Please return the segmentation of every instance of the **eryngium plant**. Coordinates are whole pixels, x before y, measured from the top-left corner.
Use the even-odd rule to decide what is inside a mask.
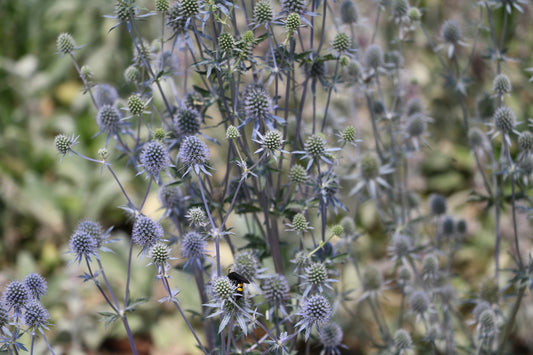
[[[165,291],[164,303],[173,305],[194,336],[197,347],[206,354],[248,352],[288,354],[302,348],[309,354],[315,343],[324,354],[340,354],[344,337],[358,336],[365,353],[373,347],[384,353],[454,353],[458,348],[470,353],[512,352],[508,341],[528,288],[533,288],[532,259],[525,260],[522,237],[517,226],[518,212],[531,210],[530,175],[533,170],[531,134],[517,119],[525,114],[513,99],[515,83],[506,42],[516,33],[510,24],[528,6],[524,0],[479,2],[477,20],[444,19],[435,27],[424,16],[431,9],[419,9],[407,0],[339,3],[297,0],[256,3],[200,0],[156,1],[148,10],[133,0],[118,0],[115,5],[113,30],[125,33],[132,44],[131,63],[124,71],[124,80],[111,85],[93,82],[97,73],[77,63],[77,47],[71,35],[61,33],[57,42],[59,54],[70,57],[92,102],[96,129],[105,135],[105,145],[96,158],[85,157],[76,135],[57,135],[55,145],[62,158],[74,155],[100,166],[122,194],[122,208],[131,222],[127,273],[122,291],[109,285],[100,255],[113,248],[109,234],[89,223],[75,230],[68,243],[73,260],[88,270],[82,277],[93,282],[110,308],[106,321],[121,320],[133,353],[138,353],[127,313],[142,305],[130,299],[131,263],[147,261],[155,265],[154,275]],[[470,232],[468,219],[457,220],[458,206],[468,202],[461,197],[447,198],[451,190],[425,191],[417,184],[418,164],[431,153],[431,134],[451,123],[466,139],[459,143],[473,152],[472,199],[482,204],[494,221],[493,239],[494,271],[483,270],[492,282],[491,293],[467,288],[454,257],[465,249]],[[428,88],[416,88],[415,63],[428,47],[437,59],[444,89],[451,102],[447,122],[441,122]],[[182,308],[183,300],[170,275],[177,272],[189,273],[202,305],[194,312],[202,318],[202,330]],[[22,314],[29,297],[40,297],[39,277],[33,277],[28,286],[11,283],[4,303],[13,314]],[[471,85],[470,69],[480,61],[479,48],[487,49],[485,66],[493,77]],[[160,220],[144,205],[157,184],[163,213]],[[33,329],[46,322],[48,316],[32,303],[26,320]],[[116,170],[133,169],[140,191],[125,186]],[[471,328],[464,325],[471,317],[462,305],[466,303],[477,309]],[[361,239],[380,240],[370,254]],[[508,221],[510,238],[502,239],[503,221]],[[502,258],[502,250],[510,250],[511,259]],[[503,16],[503,26],[495,25],[496,16]],[[228,250],[232,258],[222,258],[222,250]],[[180,249],[181,259],[171,256]]]

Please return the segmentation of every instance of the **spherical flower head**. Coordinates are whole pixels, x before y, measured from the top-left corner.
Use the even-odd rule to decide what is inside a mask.
[[[292,32],[296,30],[300,27],[301,23],[301,21],[300,17],[297,13],[293,12],[288,15],[286,19],[285,25],[288,31]]]
[[[188,18],[194,17],[195,15],[199,13],[199,4],[198,0],[182,0],[181,3],[183,16],[184,16]]]
[[[304,69],[306,74],[311,78],[320,80],[324,78],[327,73],[327,64],[324,59],[318,56],[314,56],[310,62],[305,62],[304,65]]]
[[[292,182],[297,183],[302,183],[306,181],[307,179],[307,170],[303,167],[299,165],[295,165],[290,169],[289,174],[289,178]]]
[[[332,43],[332,48],[336,51],[340,53],[345,51],[349,49],[351,45],[351,40],[349,36],[345,33],[338,33],[335,37]]]
[[[122,22],[126,22],[130,21],[134,19],[136,14],[136,9],[135,0],[117,0],[117,1],[115,5],[115,14],[118,19]]]
[[[209,157],[209,150],[206,144],[201,141],[198,137],[194,136],[189,136],[184,138],[181,144],[180,149],[178,153],[178,159],[186,165],[191,166],[200,165],[204,165]]]
[[[31,298],[38,299],[46,294],[48,289],[47,283],[45,279],[40,275],[36,273],[29,273],[25,278],[23,282],[29,292]]]
[[[13,308],[16,310],[18,310],[27,303],[31,296],[30,292],[24,283],[19,281],[11,281],[4,290],[2,296],[2,302],[9,308]]]
[[[94,77],[94,73],[91,67],[87,65],[83,65],[80,69],[80,75],[82,78],[86,83],[90,83],[93,81]]]
[[[371,44],[373,45],[369,45],[365,51],[364,55],[364,59],[365,65],[367,68],[376,69],[382,66],[384,61],[383,54],[383,52],[380,46],[376,44]]]
[[[140,156],[140,161],[144,168],[148,173],[150,175],[157,175],[159,171],[168,167],[170,162],[170,159],[168,151],[165,146],[160,143],[161,142],[153,141],[145,145]]]
[[[139,70],[135,65],[131,65],[125,70],[124,75],[124,79],[129,83],[135,83],[139,81],[141,77],[141,75]]]
[[[144,104],[141,98],[137,95],[133,95],[128,98],[128,100],[127,105],[129,110],[132,115],[137,116],[141,115],[143,113],[144,109]]]
[[[58,53],[64,54],[68,54],[72,52],[76,47],[76,44],[72,36],[68,33],[61,33],[57,38],[57,47]]]
[[[456,223],[456,230],[459,234],[463,235],[467,233],[467,222],[463,219],[459,219]]]
[[[506,94],[511,92],[512,88],[512,86],[510,80],[507,75],[503,74],[499,74],[494,78],[493,83],[493,90],[496,94],[501,95]]]
[[[413,115],[409,117],[407,124],[406,131],[407,129],[407,134],[411,137],[418,137],[422,135],[426,132],[427,128],[427,123],[425,115],[421,113],[418,113]]]
[[[431,254],[429,254],[424,257],[422,261],[421,272],[422,277],[425,279],[433,279],[437,276],[439,269],[439,263],[437,257]]]
[[[533,151],[533,133],[532,133],[528,131],[524,131],[522,132],[521,132],[518,138],[518,144],[521,151],[525,152],[529,152]]]
[[[360,162],[361,174],[362,178],[367,181],[376,179],[379,175],[380,164],[379,159],[375,154],[371,153],[365,153],[362,157]]]
[[[304,214],[302,213],[298,213],[293,216],[292,223],[293,229],[297,232],[304,232],[308,230],[308,223],[306,218]]]
[[[56,148],[60,154],[64,155],[68,153],[77,142],[77,140],[74,136],[72,137],[68,137],[64,135],[60,134],[55,137],[54,143]]]
[[[321,324],[328,322],[330,318],[332,311],[330,303],[324,296],[320,295],[314,295],[304,300],[301,307],[301,314],[305,321],[310,325]]]
[[[183,15],[181,3],[177,2],[172,5],[167,14],[167,22],[168,26],[172,29],[175,34],[181,34],[185,32],[185,27],[187,23],[187,17]]]
[[[413,97],[408,100],[406,104],[405,111],[407,116],[411,116],[418,113],[423,113],[425,109],[424,110],[424,105],[422,101],[419,97]]]
[[[242,38],[245,43],[253,43],[255,41],[255,37],[253,31],[249,30],[245,32],[244,33]]]
[[[457,21],[453,20],[447,20],[443,25],[441,29],[441,35],[443,39],[447,42],[451,44],[455,44],[459,42],[462,38],[462,31]]]
[[[191,225],[196,226],[204,226],[207,221],[207,217],[205,212],[203,208],[199,207],[192,207],[194,208],[190,208],[187,212],[186,217]]]
[[[356,230],[356,227],[354,219],[350,216],[346,215],[348,216],[345,216],[341,219],[340,224],[343,228],[343,229],[346,234],[347,235],[351,235],[355,234]]]
[[[474,127],[469,129],[468,136],[468,141],[471,148],[482,148],[485,144],[486,140],[486,136],[484,132],[480,129],[476,127]]]
[[[231,52],[235,47],[235,41],[231,33],[227,32],[225,32],[220,35],[218,39],[219,47],[222,51],[227,52]]]
[[[314,158],[318,158],[324,155],[324,154],[326,150],[326,142],[324,138],[320,135],[316,134],[311,136],[306,140],[304,147],[306,153]]]
[[[418,315],[422,315],[426,312],[428,311],[430,303],[429,297],[427,296],[426,292],[422,290],[417,290],[419,291],[415,291],[410,295],[409,300],[409,304],[413,312]]]
[[[421,13],[419,9],[416,7],[410,7],[407,15],[410,21],[415,22],[420,21],[421,17]]]
[[[282,0],[282,10],[287,13],[294,13],[299,14],[303,13],[306,9],[307,5],[307,0]]]
[[[396,349],[399,354],[402,354],[406,352],[412,348],[412,340],[410,335],[406,330],[402,329],[398,329],[395,333],[393,338],[394,340],[394,344]]]
[[[409,4],[407,0],[393,0],[391,9],[394,17],[399,18],[406,16],[408,12],[409,8]]]
[[[151,257],[153,263],[158,266],[165,265],[168,261],[170,258],[170,252],[171,250],[165,243],[161,242],[157,242],[151,247],[150,252],[150,259]]]
[[[183,107],[178,110],[174,122],[175,129],[182,135],[187,136],[191,136],[195,135],[199,132],[201,125],[201,116],[199,112],[195,108],[189,107]]]
[[[412,275],[411,271],[407,266],[403,265],[398,269],[397,278],[397,282],[399,286],[403,288],[410,284],[410,283],[412,279]]]
[[[249,249],[245,249],[235,254],[234,259],[234,271],[248,279],[251,280],[255,277],[258,272],[260,268],[260,264],[258,259],[254,251]]]
[[[483,120],[487,120],[491,119],[494,115],[496,108],[496,104],[494,99],[491,94],[485,92],[480,95],[477,99],[476,105],[477,107],[477,113],[479,117]]]
[[[497,330],[496,315],[492,309],[486,309],[481,313],[479,317],[478,328],[479,335],[484,338],[488,338],[492,337],[496,334]]]
[[[183,257],[189,259],[203,259],[206,252],[207,242],[203,236],[199,233],[194,231],[189,231],[183,238],[181,245],[181,249]]]
[[[99,239],[101,242],[102,235],[104,232],[103,227],[98,223],[94,221],[89,220],[85,220],[80,222],[76,228],[76,232],[81,233],[87,233],[98,242]]]
[[[42,328],[47,326],[50,317],[49,313],[39,301],[33,301],[26,305],[24,315],[24,322],[29,328],[36,329]]]
[[[287,279],[284,275],[278,274],[276,275],[271,275],[268,277],[263,279],[261,288],[263,292],[263,295],[267,301],[273,304],[280,304],[285,301],[289,298],[290,285]]]
[[[233,298],[233,294],[236,292],[236,287],[230,279],[226,276],[222,276],[215,279],[212,283],[212,292],[217,300],[222,301],[228,300]]]
[[[170,7],[169,0],[155,0],[155,7],[156,11],[163,12],[164,12],[168,11]]]
[[[263,135],[262,143],[263,147],[266,151],[273,152],[280,150],[283,146],[283,138],[281,133],[277,130],[272,130],[267,132],[266,132],[264,136]]]
[[[480,299],[485,301],[491,304],[498,304],[500,296],[500,292],[498,284],[495,279],[489,278],[483,281],[480,286],[479,297]]]
[[[164,237],[164,231],[161,225],[152,219],[146,216],[142,215],[138,215],[135,219],[133,226],[132,233],[132,239],[134,243],[144,248],[148,248],[154,245]]]
[[[239,131],[238,128],[232,125],[230,125],[226,130],[226,138],[229,140],[234,140],[240,137],[241,136]]]
[[[258,86],[252,83],[245,91],[244,104],[244,109],[246,117],[250,117],[254,119],[259,119],[263,120],[271,113],[272,109],[272,99],[270,96],[262,86]]]
[[[429,201],[430,212],[432,215],[439,216],[445,214],[447,208],[446,201],[445,197],[439,194],[432,194]]]
[[[453,218],[449,216],[448,216],[444,218],[442,222],[442,231],[444,235],[449,236],[453,235],[455,232],[455,222]]]
[[[93,256],[97,255],[98,243],[96,239],[90,234],[85,232],[79,231],[75,231],[71,237],[69,241],[69,246],[71,253],[75,255],[75,259],[79,262],[84,258],[90,259]]]
[[[323,263],[311,263],[305,270],[305,278],[307,282],[314,286],[321,285],[325,283],[328,278],[328,271],[326,267]]]
[[[382,276],[380,271],[376,268],[372,266],[367,266],[363,272],[361,281],[364,290],[370,292],[375,292],[380,290],[382,286],[383,282]]]
[[[339,59],[339,65],[342,67],[346,67],[350,62],[350,57],[346,55],[341,55]]]
[[[345,24],[350,24],[357,23],[359,18],[359,10],[356,4],[351,0],[345,0],[341,5],[340,9],[340,13],[341,21]]]
[[[509,107],[503,106],[498,108],[493,117],[494,125],[496,129],[504,133],[509,133],[514,129],[516,122],[516,117],[513,111]]]
[[[411,239],[407,236],[403,234],[395,234],[392,240],[392,246],[391,250],[394,257],[400,260],[401,259],[408,256],[412,249],[412,244]]]
[[[115,132],[119,128],[121,121],[122,116],[119,110],[115,107],[111,105],[104,105],[100,107],[100,108],[97,114],[97,123],[101,130],[107,132]]]
[[[343,333],[342,328],[337,324],[332,322],[322,326],[319,330],[319,335],[320,343],[324,346],[324,350],[328,353],[338,353],[337,347],[342,344]],[[337,352],[334,351],[337,350]]]
[[[266,0],[262,0],[256,4],[254,11],[254,17],[257,24],[267,23],[268,22],[272,21],[274,15],[272,5],[270,1]]]
[[[336,236],[340,236],[344,233],[344,229],[342,225],[341,224],[337,224],[332,227],[332,234]]]
[[[356,80],[360,78],[362,73],[362,68],[360,63],[356,60],[351,60],[349,64],[347,65],[346,69],[348,74],[351,78]]]

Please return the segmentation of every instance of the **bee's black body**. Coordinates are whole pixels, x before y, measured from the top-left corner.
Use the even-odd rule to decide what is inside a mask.
[[[244,283],[248,284],[250,283],[246,278],[239,274],[235,272],[231,272],[228,274],[228,278],[237,286],[237,298],[242,297],[244,289]]]

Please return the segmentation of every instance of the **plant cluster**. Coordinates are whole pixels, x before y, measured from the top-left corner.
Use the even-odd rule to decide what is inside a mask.
[[[530,178],[533,171],[533,121],[519,131],[518,111],[507,102],[514,91],[511,79],[505,73],[510,59],[505,46],[510,25],[499,29],[493,24],[497,13],[507,22],[521,14],[528,5],[525,0],[479,1],[471,6],[480,13],[471,39],[457,19],[444,20],[439,33],[429,34],[424,25],[424,11],[405,0],[375,1],[363,12],[354,1],[282,0],[280,5],[270,1],[156,0],[148,10],[133,0],[116,0],[113,30],[127,32],[133,48],[131,64],[123,73],[130,97],[120,97],[113,86],[95,82],[91,67],[78,64],[76,41],[67,33],[58,35],[57,52],[71,59],[95,108],[95,124],[107,141],[94,158],[83,155],[76,135],[58,134],[54,143],[62,159],[86,159],[102,169],[123,193],[122,209],[132,222],[128,264],[123,291],[110,284],[100,255],[113,249],[112,229],[105,230],[97,221],[82,221],[70,237],[69,248],[74,263],[86,270],[81,279],[94,284],[111,309],[104,316],[107,325],[119,320],[127,333],[132,353],[138,353],[127,315],[146,301],[131,299],[129,285],[135,281],[131,263],[149,263],[166,296],[159,301],[174,307],[193,335],[199,350],[205,354],[256,353],[311,353],[316,346],[324,354],[341,354],[345,330],[356,326],[364,346],[385,354],[434,353],[504,354],[519,310],[533,284],[533,258],[526,259],[517,219],[519,210],[531,211]],[[472,192],[472,203],[482,203],[494,219],[494,269],[474,294],[455,285],[465,278],[453,269],[455,257],[468,241],[467,218],[455,218],[445,195],[432,193],[426,205],[420,203],[419,193],[410,183],[418,159],[428,152],[432,111],[405,79],[407,52],[417,48],[417,38],[424,39],[441,65],[445,89],[461,108],[461,128],[466,132],[481,184]],[[18,331],[8,331],[8,327],[29,326],[32,338],[48,324],[48,314],[37,301],[43,290],[13,280],[4,291],[1,320],[4,349],[16,354]],[[388,251],[377,263],[361,258],[355,250],[370,232],[359,226],[360,208],[371,208],[376,214]],[[180,289],[171,280],[176,269],[191,275],[201,301],[202,333],[180,302]],[[488,30],[486,64],[495,73],[489,92],[479,94],[470,89],[468,71],[483,39]],[[117,169],[132,169],[145,183],[141,199],[135,198],[118,176]],[[159,220],[145,211],[148,197],[157,187],[163,215]],[[502,240],[502,222],[506,212],[511,220],[512,238],[508,244]],[[143,27],[147,21],[160,22],[161,32],[150,37]],[[230,266],[222,263],[222,246],[228,246],[234,260]],[[380,23],[388,23],[393,39],[380,38]],[[347,275],[356,275],[360,287],[346,290]],[[389,294],[398,300],[391,315],[384,310]],[[338,93],[348,119],[344,120],[333,103]],[[502,265],[502,248],[509,248],[511,262]],[[362,139],[358,132],[367,129],[371,133]],[[470,97],[480,97],[474,106]]]

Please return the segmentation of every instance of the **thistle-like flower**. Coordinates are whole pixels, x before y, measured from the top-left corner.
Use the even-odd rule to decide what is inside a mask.
[[[164,238],[164,231],[162,227],[159,223],[148,217],[143,215],[139,214],[135,219],[133,226],[132,233],[132,239],[134,243],[142,247],[142,255],[152,246]]]
[[[185,267],[192,265],[195,267],[201,268],[202,263],[206,257],[207,249],[207,242],[203,236],[199,233],[194,231],[189,231],[183,238],[181,242],[181,247],[182,255],[186,260]]]
[[[327,298],[321,295],[315,295],[303,300],[301,306],[300,310],[298,313],[302,318],[296,325],[300,332],[305,330],[305,340],[307,341],[310,335],[312,328],[315,327],[319,330],[320,326],[328,322],[329,322],[332,312],[331,305]]]
[[[276,152],[281,152],[287,154],[289,153],[282,149],[285,143],[282,134],[277,130],[272,130],[267,132],[263,135],[259,132],[257,132],[258,139],[253,139],[253,141],[260,145],[260,148],[254,152],[255,154],[262,153],[266,155],[267,157],[272,156],[276,162],[277,160]]]
[[[178,153],[178,159],[188,168],[184,174],[185,175],[189,172],[191,168],[199,175],[200,170],[206,174],[211,175],[207,170],[207,161],[209,157],[209,150],[206,144],[199,139],[198,137],[194,136],[188,136],[183,139],[181,143],[180,149]]]
[[[343,333],[342,328],[336,323],[332,322],[322,326],[319,330],[319,338],[320,342],[324,347],[321,354],[328,355],[340,355],[341,353],[338,347],[346,347],[342,343]]]
[[[145,144],[139,158],[141,165],[144,169],[137,174],[142,174],[145,170],[148,176],[155,177],[153,178],[159,179],[159,172],[169,167],[170,163],[170,157],[167,149],[164,145],[157,141],[152,141]]]
[[[35,329],[41,331],[43,329],[47,329],[48,323],[50,316],[49,312],[46,309],[38,300],[34,300],[25,306],[24,319],[25,324],[31,329]]]
[[[333,161],[331,153],[340,150],[340,148],[327,148],[326,146],[327,142],[325,138],[319,134],[315,134],[308,137],[304,144],[304,151],[293,151],[293,154],[299,154],[303,156],[299,159],[307,159],[308,163],[306,169],[309,170],[315,161],[317,163],[321,160],[329,165],[333,165]]]
[[[366,186],[366,189],[373,198],[377,198],[378,187],[380,186],[384,188],[390,188],[389,184],[385,180],[382,176],[390,174],[394,171],[388,164],[382,166],[378,157],[372,153],[366,153],[360,158],[359,171],[354,178],[359,180],[355,186],[350,192],[350,195],[354,195],[360,192],[361,189]]]
[[[312,292],[315,293],[323,293],[327,287],[327,289],[333,290],[330,283],[339,281],[329,277],[329,271],[327,267],[324,263],[318,262],[314,262],[309,265],[304,269],[304,274],[300,276],[304,279],[303,280],[300,285],[305,288],[303,292],[302,296],[305,297]]]
[[[47,293],[48,287],[46,280],[40,275],[35,273],[29,273],[25,278],[23,282],[29,292],[31,298],[38,300]]]

